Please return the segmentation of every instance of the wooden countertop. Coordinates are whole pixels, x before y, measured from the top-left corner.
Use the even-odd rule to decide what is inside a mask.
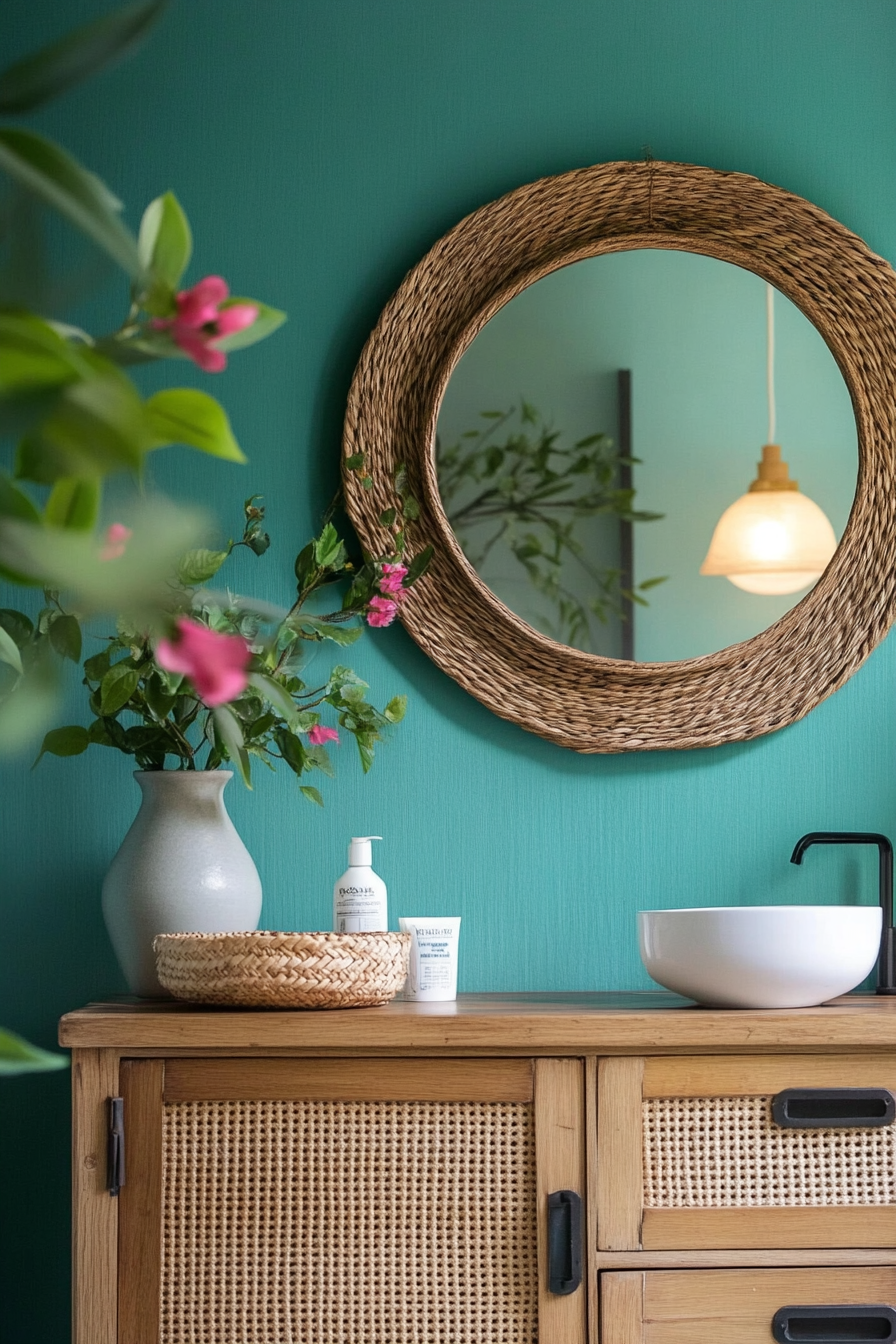
[[[817,1008],[790,1010],[720,1010],[701,1008],[664,991],[640,993],[565,993],[460,995],[456,1003],[412,1004],[393,1002],[381,1008],[321,1011],[291,1011],[200,1007],[172,1002],[122,999],[92,1004],[61,1018],[59,1044],[79,1048],[105,1048],[127,1055],[198,1054],[223,1050],[234,1054],[277,1055],[356,1054],[559,1055],[669,1053],[821,1053],[832,1050],[875,1052],[896,1050],[896,997],[849,995]]]

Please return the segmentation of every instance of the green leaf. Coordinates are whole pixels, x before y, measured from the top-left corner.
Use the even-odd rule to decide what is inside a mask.
[[[408,572],[404,581],[404,586],[409,586],[418,580],[428,569],[434,553],[433,545],[427,545],[422,551],[418,552],[411,561],[408,567]]]
[[[49,731],[45,736],[39,753],[34,763],[35,767],[44,754],[48,753],[61,757],[68,757],[82,754],[90,744],[90,738],[86,729],[77,724]]]
[[[245,538],[246,545],[257,555],[260,556],[266,553],[269,548],[271,543],[269,534],[260,530],[254,530],[247,532]]]
[[[409,496],[404,499],[402,510],[402,515],[404,519],[413,521],[419,518],[420,514],[419,504],[413,496]]]
[[[67,658],[76,663],[80,662],[82,645],[82,637],[79,623],[75,616],[68,614],[63,614],[53,621],[49,628],[49,637],[54,648],[59,655]]]
[[[234,438],[226,412],[214,398],[195,388],[180,388],[161,391],[147,400],[146,407],[157,447],[175,443],[186,444],[217,457],[243,464],[246,460]]]
[[[14,484],[6,472],[0,472],[0,517],[7,517],[16,518],[32,524],[40,524],[41,516],[37,508],[25,493]]]
[[[144,688],[144,696],[147,704],[154,715],[162,722],[166,719],[176,703],[176,694],[171,693],[159,673],[155,672],[146,682]]]
[[[407,711],[408,699],[407,695],[400,695],[393,698],[388,702],[383,711],[384,715],[391,723],[396,724],[402,721]]]
[[[268,306],[254,299],[231,297],[220,306],[224,309],[239,304],[250,304],[258,309],[258,316],[250,326],[215,341],[215,348],[229,353],[252,345],[268,337],[288,319],[286,313]]]
[[[124,707],[136,690],[139,682],[139,671],[130,664],[129,659],[110,668],[102,680],[100,690],[100,702],[103,715],[114,715]]]
[[[98,653],[85,660],[83,667],[86,678],[90,681],[101,681],[109,669],[112,652],[112,646],[108,646]]]
[[[379,519],[384,526],[390,526],[394,523],[396,516],[396,510],[393,506],[380,512]]]
[[[297,708],[287,690],[275,679],[262,673],[252,673],[249,678],[250,684],[254,686],[268,702],[274,706],[282,717],[288,722],[292,722],[296,716]]]
[[[340,557],[340,553],[344,554],[343,544],[335,528],[332,523],[328,523],[314,542],[314,555],[319,568],[331,568]]]
[[[230,760],[236,765],[246,787],[251,789],[250,770],[250,759],[245,747],[241,725],[229,706],[221,705],[213,709],[212,713],[217,733],[225,747]]]
[[[143,402],[130,379],[106,359],[92,351],[85,351],[80,356],[89,366],[90,376],[65,388],[52,412],[19,444],[16,461],[16,476],[49,485],[65,477],[87,478],[126,468],[136,471],[140,467],[143,453],[152,443]]]
[[[374,577],[367,566],[354,579],[344,596],[342,604],[342,611],[357,610],[365,606],[370,598],[374,593]]]
[[[114,719],[95,718],[88,727],[88,738],[91,745],[99,745],[118,748],[117,733],[114,737],[109,728],[113,725],[121,736],[119,740],[123,740],[123,731],[120,724]]]
[[[177,579],[183,586],[190,587],[206,583],[215,575],[230,555],[230,550],[214,551],[204,548],[188,551],[180,560],[177,567]]]
[[[320,793],[315,787],[304,785],[300,785],[300,792],[311,801],[323,808],[325,803]]]
[[[23,672],[23,667],[18,645],[4,627],[0,624],[0,661],[12,667],[20,676]]]
[[[363,632],[362,627],[335,624],[325,619],[299,613],[286,622],[287,627],[303,635],[329,640],[340,646],[349,646],[360,638]]]
[[[39,648],[37,660],[29,666],[27,675],[20,678],[14,690],[0,702],[0,754],[11,753],[31,745],[36,736],[47,727],[58,712],[59,684],[56,666],[47,649],[45,654]]]
[[[31,1044],[19,1036],[4,1029],[0,1029],[0,1075],[9,1076],[32,1072],[41,1072],[57,1070],[67,1067],[69,1062],[67,1057],[59,1054],[48,1052]]]
[[[642,591],[646,591],[667,581],[669,576],[658,576],[644,581],[638,584],[638,589]]]
[[[164,758],[167,735],[164,729],[159,725],[150,722],[130,727],[125,732],[125,740],[126,748],[129,753],[146,753],[152,756]]]
[[[53,331],[67,342],[82,343],[91,347],[95,344],[92,336],[82,328],[54,319],[47,319],[47,324]]]
[[[0,625],[13,640],[20,649],[29,641],[34,629],[33,624],[26,615],[13,609],[0,608]]]
[[[339,686],[339,693],[343,701],[347,704],[353,706],[359,705],[364,702],[366,686],[363,684],[354,684],[349,683]]]
[[[364,775],[368,773],[374,762],[374,752],[368,734],[359,734],[355,736]]]
[[[65,217],[111,256],[129,275],[136,276],[140,268],[136,241],[119,218],[120,204],[100,180],[53,142],[31,131],[3,126],[0,130],[0,168]]]
[[[94,527],[98,516],[101,490],[99,481],[95,478],[60,478],[53,488],[45,506],[45,519],[51,525],[83,531],[89,531]]]
[[[308,766],[309,752],[301,740],[287,729],[277,729],[274,734],[274,738],[286,763],[295,774],[301,775]]]
[[[0,114],[14,114],[29,111],[51,100],[110,64],[140,44],[165,7],[166,0],[141,0],[116,9],[111,13],[69,32],[65,36],[9,67],[0,76]]]
[[[306,749],[306,754],[307,760],[310,766],[314,766],[321,770],[326,776],[331,778],[335,776],[335,771],[326,748],[322,745],[317,745]]]
[[[81,357],[82,352],[74,348],[48,323],[30,313],[5,311],[0,313],[0,395],[7,397],[29,391],[60,387],[86,375],[90,370]]]
[[[138,252],[143,269],[163,281],[170,290],[175,290],[188,266],[192,251],[192,236],[188,220],[173,192],[169,191],[150,202],[143,215],[138,236]]]
[[[363,467],[365,460],[365,454],[361,452],[350,455],[345,462],[346,468],[353,471],[358,471]]]
[[[315,564],[314,555],[315,543],[309,542],[297,555],[294,565],[295,575],[300,588],[304,589],[308,583],[314,571]]]
[[[145,363],[162,359],[189,359],[167,331],[153,331],[142,328],[139,335],[123,335],[118,333],[102,338],[95,343],[95,350],[117,365],[125,366]],[[172,295],[160,281],[161,289],[141,297],[144,303],[152,302],[154,308],[161,307],[160,294],[164,289],[166,310],[170,305]]]

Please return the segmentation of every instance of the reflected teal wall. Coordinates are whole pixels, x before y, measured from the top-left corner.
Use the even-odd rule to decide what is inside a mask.
[[[712,258],[674,251],[646,250],[611,254],[576,263],[544,278],[513,299],[483,329],[453,372],[439,414],[439,438],[446,447],[481,420],[483,409],[518,406],[521,396],[541,410],[565,448],[596,430],[617,436],[617,370],[627,368],[632,376],[635,506],[663,517],[634,527],[635,582],[662,576],[668,581],[648,592],[649,605],[635,611],[635,655],[639,661],[667,661],[698,656],[751,637],[777,620],[803,595],[768,598],[742,592],[722,578],[705,578],[698,573],[720,514],[747,489],[768,431],[766,379],[766,285],[757,275]],[[855,424],[848,390],[822,337],[791,302],[775,295],[777,441],[802,489],[826,512],[838,537],[846,524],[855,489],[857,457]],[[507,546],[496,545],[479,571],[510,608],[549,634],[554,610],[534,589]],[[578,521],[575,532],[590,563],[610,568],[619,566],[619,523],[612,517]],[[594,622],[592,651],[621,656],[617,621]],[[591,596],[589,575],[574,557],[563,566],[563,581],[585,602]],[[495,530],[480,529],[479,546]]]
[[[39,123],[91,163],[128,201],[132,223],[148,197],[173,185],[191,215],[199,244],[195,275],[219,270],[240,289],[289,308],[291,324],[268,344],[244,354],[217,383],[252,462],[244,469],[217,467],[174,452],[159,466],[159,483],[212,503],[228,528],[251,489],[267,494],[276,549],[258,568],[260,590],[285,595],[291,556],[334,488],[342,409],[353,365],[380,308],[408,268],[463,213],[524,181],[593,161],[653,154],[754,173],[810,198],[896,260],[896,11],[889,0],[758,0],[720,5],[717,0],[450,0],[427,8],[409,0],[262,0],[181,0],[147,51],[47,113]],[[874,898],[873,855],[817,853],[799,870],[786,863],[794,838],[811,827],[894,829],[894,644],[878,650],[854,679],[803,722],[760,742],[688,754],[583,758],[551,746],[495,718],[435,670],[399,629],[359,649],[358,663],[379,695],[408,691],[410,718],[364,780],[346,748],[323,814],[299,801],[291,778],[266,776],[251,796],[230,785],[232,815],[257,860],[266,889],[265,922],[272,926],[326,926],[331,888],[351,833],[383,833],[380,868],[391,888],[393,912],[462,914],[463,989],[596,988],[645,985],[634,945],[634,910],[656,904]],[[2,777],[0,1020],[49,1045],[58,1013],[121,985],[98,915],[101,877],[137,805],[126,761],[98,753],[78,760],[8,766]],[[4,1175],[0,1261],[4,1344],[61,1344],[67,1330],[67,1080],[46,1077],[2,1085]],[[12,56],[101,7],[98,0],[5,0],[3,49]]]

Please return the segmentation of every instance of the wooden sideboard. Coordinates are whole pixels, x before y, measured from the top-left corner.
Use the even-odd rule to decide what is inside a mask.
[[[822,1008],[790,1011],[714,1011],[657,994],[462,995],[456,1004],[393,1004],[377,1009],[310,1012],[219,1010],[128,1000],[95,1004],[62,1018],[59,1042],[73,1049],[74,1344],[536,1344],[766,1344],[770,1339],[896,1340],[896,999],[848,996]],[[114,1115],[124,1143],[110,1169],[110,1120]]]

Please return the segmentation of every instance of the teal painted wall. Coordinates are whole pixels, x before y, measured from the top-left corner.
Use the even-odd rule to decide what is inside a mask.
[[[243,354],[214,387],[227,402],[252,464],[228,470],[174,452],[158,467],[157,483],[212,503],[228,529],[250,489],[267,494],[276,549],[258,568],[258,590],[286,595],[290,558],[334,488],[342,409],[353,365],[378,312],[407,269],[460,215],[522,182],[590,162],[654,155],[754,173],[812,199],[896,261],[896,10],[889,0],[553,0],[449,0],[429,8],[407,0],[263,0],[181,0],[146,51],[41,117],[40,124],[96,168],[128,202],[132,223],[146,199],[173,185],[190,213],[199,243],[195,275],[220,270],[237,288],[288,308],[292,322],[269,343]],[[263,874],[268,926],[327,926],[330,888],[351,833],[384,833],[379,868],[391,887],[393,912],[462,914],[461,984],[464,989],[592,989],[645,985],[634,945],[634,910],[656,904],[874,898],[872,855],[818,853],[799,871],[786,862],[794,838],[811,827],[894,829],[894,644],[879,649],[853,680],[802,723],[754,744],[683,754],[586,759],[553,747],[493,717],[434,669],[400,629],[361,647],[357,662],[378,694],[408,691],[412,713],[367,779],[345,758],[323,814],[300,802],[291,778],[261,778],[253,796],[229,786],[231,811]],[[58,1013],[122,985],[99,919],[99,883],[138,801],[125,760],[99,753],[77,760],[7,766],[2,777],[0,1020],[49,1045]],[[67,1080],[48,1076],[3,1085],[2,1305],[5,1344],[61,1344],[67,1333]],[[3,52],[11,58],[102,7],[98,0],[5,0]]]

